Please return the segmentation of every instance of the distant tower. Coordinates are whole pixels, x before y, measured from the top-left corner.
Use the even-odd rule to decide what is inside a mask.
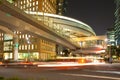
[[[115,28],[115,35],[116,45],[120,45],[120,0],[115,0],[116,5],[115,18],[116,16],[115,27],[114,30]]]
[[[107,44],[113,46],[115,46],[115,33],[114,28],[108,28],[107,31],[107,40],[108,38]]]

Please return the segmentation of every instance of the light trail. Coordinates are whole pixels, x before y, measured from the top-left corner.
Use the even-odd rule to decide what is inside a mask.
[[[72,66],[71,67],[75,66],[79,66],[90,65],[95,65],[106,64],[104,63],[80,63],[82,64],[75,62],[57,62],[55,63],[45,63],[41,65],[42,64],[39,65],[38,63],[38,67],[65,67],[70,66],[68,67]]]

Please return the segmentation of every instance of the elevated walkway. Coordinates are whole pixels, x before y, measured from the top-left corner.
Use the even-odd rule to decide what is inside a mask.
[[[30,12],[25,12],[22,10],[13,5],[6,0],[0,0],[0,12],[1,16],[0,21],[0,27],[3,31],[7,32],[8,29],[11,34],[14,30],[21,31],[23,33],[28,33],[32,35],[35,35],[48,39],[48,40],[56,42],[58,44],[60,44],[70,49],[75,49],[79,47],[79,42],[75,39],[78,38],[85,36],[85,37],[90,36],[95,36],[95,34],[91,27],[84,23],[74,19],[62,16],[46,14],[42,15],[39,14],[39,12],[35,13],[37,14]],[[43,16],[44,19],[43,20],[39,20],[41,16]],[[46,19],[48,18],[52,21],[54,21],[51,23]],[[32,18],[31,16],[32,14]],[[4,29],[5,28],[7,29]]]

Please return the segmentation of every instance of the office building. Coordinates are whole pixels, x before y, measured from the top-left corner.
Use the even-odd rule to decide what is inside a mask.
[[[115,33],[114,28],[108,28],[107,31],[107,44],[111,46],[115,46]]]
[[[114,26],[115,31],[115,35],[116,45],[120,45],[120,0],[115,0],[116,5],[115,18],[116,16],[115,24],[115,28]]]

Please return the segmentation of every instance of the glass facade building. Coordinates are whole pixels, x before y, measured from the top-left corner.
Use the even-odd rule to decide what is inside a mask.
[[[115,18],[116,16],[115,27],[114,30],[115,28],[115,35],[116,45],[120,45],[120,0],[115,0],[116,5]]]
[[[110,28],[108,29],[107,30],[107,44],[111,46],[115,46],[115,33],[114,28]]]

